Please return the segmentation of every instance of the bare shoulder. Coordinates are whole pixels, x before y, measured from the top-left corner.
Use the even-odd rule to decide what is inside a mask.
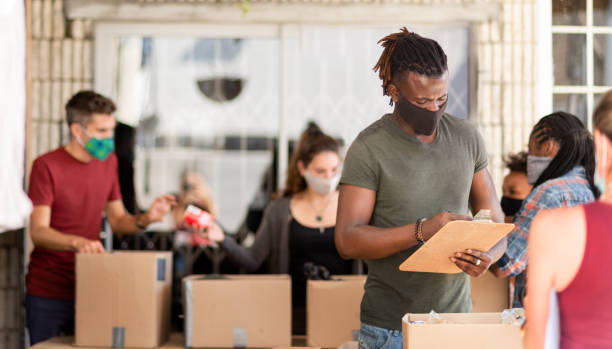
[[[579,234],[576,233],[584,230],[585,224],[584,212],[582,206],[569,208],[557,208],[540,212],[534,219],[531,226],[530,239],[530,246],[537,248],[541,247],[558,251],[562,249],[565,244],[580,243],[576,241]]]
[[[538,228],[548,228],[547,230],[558,228],[561,230],[566,231],[570,229],[567,229],[584,223],[584,211],[582,206],[568,208],[564,207],[541,211],[534,219],[531,227]]]

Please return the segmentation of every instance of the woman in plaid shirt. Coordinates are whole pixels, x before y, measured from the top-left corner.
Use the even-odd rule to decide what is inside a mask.
[[[592,136],[576,116],[563,112],[556,112],[543,118],[534,126],[529,140],[528,173],[529,184],[535,186],[523,203],[513,222],[516,227],[508,236],[508,246],[506,252],[492,269],[498,277],[509,277],[516,276],[512,307],[523,307],[523,299],[526,293],[527,276],[526,271],[528,261],[527,256],[529,232],[532,221],[541,210],[563,207],[571,207],[591,202],[600,194],[593,182],[595,166],[594,147]]]

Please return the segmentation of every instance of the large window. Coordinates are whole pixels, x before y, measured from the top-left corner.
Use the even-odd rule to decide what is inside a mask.
[[[552,0],[552,43],[554,68],[553,109],[568,111],[577,115],[590,127],[592,113],[603,93],[611,88],[612,84],[612,0]]]
[[[297,139],[309,120],[316,121],[326,132],[350,144],[361,130],[391,110],[388,97],[382,95],[381,83],[373,68],[382,50],[376,43],[383,36],[397,30],[399,26],[329,26],[311,25],[234,27],[230,26],[174,27],[108,24],[99,26],[96,35],[96,87],[118,100],[118,120],[137,128],[135,171],[135,187],[139,205],[145,208],[158,194],[179,191],[181,173],[188,169],[205,176],[217,206],[218,218],[227,231],[234,232],[240,227],[249,206],[260,199],[267,200],[270,192],[280,186],[286,170],[291,141]],[[448,112],[460,117],[470,117],[470,89],[469,76],[470,28],[464,24],[455,26],[410,28],[425,36],[436,38],[447,52],[451,77]]]

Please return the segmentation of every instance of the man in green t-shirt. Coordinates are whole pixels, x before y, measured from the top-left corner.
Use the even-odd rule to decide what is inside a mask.
[[[471,312],[469,276],[482,276],[491,264],[500,258],[506,247],[505,239],[489,251],[466,250],[448,257],[466,273],[456,274],[400,272],[398,266],[448,222],[455,220],[471,220],[469,209],[474,214],[482,209],[490,210],[494,221],[503,222],[504,217],[487,166],[487,157],[482,138],[478,132],[469,122],[444,113],[447,104],[449,76],[446,55],[437,42],[407,31],[403,27],[400,32],[389,35],[381,40],[384,50],[375,68],[383,82],[384,94],[390,96],[394,109],[392,114],[385,115],[361,132],[351,146],[346,157],[341,182],[335,240],[338,251],[345,258],[365,259],[368,267],[368,275],[361,307],[361,330],[359,338],[360,348],[375,349],[398,349],[402,348],[401,317],[406,313],[427,313],[433,310],[440,313]]]

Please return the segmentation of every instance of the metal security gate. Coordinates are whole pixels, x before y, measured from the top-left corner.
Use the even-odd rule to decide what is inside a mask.
[[[24,347],[24,327],[25,327],[23,302],[24,298],[23,292],[24,286],[24,264],[23,251],[24,231],[21,230],[0,233],[0,349],[14,349]]]

